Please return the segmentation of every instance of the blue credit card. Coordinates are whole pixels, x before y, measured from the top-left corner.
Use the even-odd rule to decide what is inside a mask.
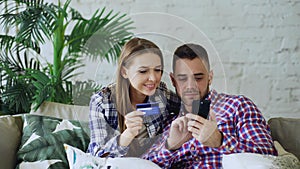
[[[153,102],[155,103],[148,103],[136,104],[136,109],[140,111],[145,112],[145,114],[146,116],[159,114],[160,112],[160,110],[157,102]]]

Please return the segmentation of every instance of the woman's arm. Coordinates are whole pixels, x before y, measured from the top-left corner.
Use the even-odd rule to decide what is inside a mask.
[[[89,151],[92,155],[101,157],[102,156],[118,157],[123,156],[127,153],[129,147],[125,146],[119,146],[118,142],[119,142],[120,133],[117,129],[118,124],[117,123],[117,114],[116,110],[109,99],[107,99],[101,92],[92,96],[90,104],[89,124],[90,128],[90,140]]]

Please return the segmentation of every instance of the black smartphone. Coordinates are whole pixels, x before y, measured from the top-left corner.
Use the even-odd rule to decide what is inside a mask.
[[[209,111],[210,109],[210,105],[211,101],[209,100],[194,100],[192,104],[192,113],[196,113],[200,116],[206,119],[208,118]]]

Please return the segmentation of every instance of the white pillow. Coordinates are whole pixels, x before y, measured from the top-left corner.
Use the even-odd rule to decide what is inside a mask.
[[[154,163],[150,161],[143,159],[130,157],[114,158],[104,158],[96,157],[82,151],[81,150],[66,144],[64,144],[69,166],[69,168],[74,169],[96,168],[108,168],[110,165],[110,169],[129,169],[127,168],[134,169],[160,169],[160,167]]]
[[[265,169],[276,168],[273,163],[276,158],[276,156],[266,155],[251,153],[235,153],[237,154],[233,154],[223,155],[223,162],[222,160],[223,169]]]

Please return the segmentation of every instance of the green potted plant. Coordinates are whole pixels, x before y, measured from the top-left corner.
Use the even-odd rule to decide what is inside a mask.
[[[129,31],[134,28],[131,27],[132,21],[123,14],[117,13],[113,14],[113,11],[106,12],[105,8],[96,11],[90,19],[86,19],[76,10],[70,6],[70,0],[68,0],[63,4],[58,0],[58,4],[44,2],[43,0],[39,1],[31,0],[2,0],[0,5],[5,5],[6,12],[0,15],[0,21],[2,28],[10,28],[5,34],[0,35],[0,46],[2,50],[0,54],[0,77],[1,81],[0,88],[0,112],[11,111],[14,113],[20,113],[29,112],[33,103],[36,110],[45,100],[69,104],[73,104],[74,84],[70,79],[77,75],[76,70],[83,66],[82,60],[86,57],[93,59],[99,58],[106,59],[111,62],[117,59],[123,45],[133,34]],[[40,58],[44,54],[40,47],[50,40],[53,50],[53,63],[48,62],[41,64]],[[81,84],[83,85],[96,88],[100,86]],[[16,30],[15,32],[10,30]]]

